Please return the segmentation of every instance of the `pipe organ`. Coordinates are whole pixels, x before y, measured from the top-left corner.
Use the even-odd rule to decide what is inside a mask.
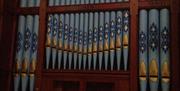
[[[155,9],[150,9],[149,11],[144,9],[142,9],[141,11],[140,9],[139,22],[139,47],[139,75],[140,87],[141,91],[147,91],[148,81],[149,83],[149,85],[150,91],[159,91],[159,90],[161,86],[161,91],[170,91],[169,85],[170,81],[170,57],[169,53],[170,51],[169,45],[170,41],[169,36],[170,32],[169,27],[169,10],[167,9],[159,9],[161,10]]]
[[[162,1],[162,2],[166,2],[161,4],[161,1],[153,1],[155,2],[150,4],[151,0],[140,0],[136,3],[135,0],[44,0],[44,2],[37,0],[18,0],[19,2],[15,16],[19,17],[13,21],[13,26],[17,25],[15,32],[16,38],[13,40],[16,41],[13,62],[13,91],[133,91],[173,91],[171,84],[173,85],[173,64],[175,57],[173,52],[176,48],[173,49],[171,43],[175,44],[173,40],[174,36],[173,27],[174,23],[172,23],[175,19],[171,20],[172,16],[170,6],[170,0]]]
[[[31,15],[23,16],[25,15],[20,15],[19,18],[17,34],[17,39],[16,58],[15,62],[14,79],[14,91],[19,91],[21,88],[21,91],[27,91],[27,88],[28,86],[30,91],[31,91],[35,90],[34,89],[35,73],[37,60],[37,51],[38,39],[39,21],[39,16],[37,15]]]
[[[128,62],[128,52],[129,30],[129,12],[128,10],[124,10],[122,11],[100,12],[92,12],[88,13],[88,12],[83,13],[57,14],[49,14],[48,17],[47,22],[46,47],[46,69],[73,70],[121,70],[127,70]],[[57,64],[59,65],[54,65]]]

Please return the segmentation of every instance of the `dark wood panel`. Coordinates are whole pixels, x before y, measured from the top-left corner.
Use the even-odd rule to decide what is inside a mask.
[[[17,8],[15,12],[15,14],[21,14],[25,15],[30,14],[39,14],[39,7],[27,7],[25,8]]]
[[[141,8],[144,9],[157,8],[169,8],[170,6],[170,2],[171,1],[167,0],[160,1],[162,0],[156,0],[152,1],[154,0],[150,1],[152,0],[148,0],[146,1],[140,2],[138,3],[140,10]]]
[[[71,5],[73,6],[68,5],[64,6],[58,6],[48,7],[47,12],[50,13],[63,13],[78,12],[90,12],[101,11],[105,11],[118,10],[125,9],[129,9],[129,3],[111,3],[107,4],[91,4],[85,5],[87,4],[83,5]]]
[[[178,42],[179,40],[178,35],[179,37],[178,33],[179,29],[178,30],[179,26],[178,21],[179,20],[178,13],[179,10],[178,9],[179,0],[171,0],[171,46],[170,44],[171,52],[171,66],[172,64],[171,69],[171,91],[179,91],[179,88],[178,90],[180,83],[179,85],[178,79],[180,78],[180,74],[178,73],[179,69],[176,68],[178,68],[180,64],[179,59],[180,61],[179,56],[180,52],[179,50],[179,46],[180,46]]]

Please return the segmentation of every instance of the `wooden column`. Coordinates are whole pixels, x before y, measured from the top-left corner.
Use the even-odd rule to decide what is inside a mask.
[[[36,72],[35,77],[36,75],[35,87],[35,91],[42,91],[41,88],[42,83],[43,85],[42,80],[42,75],[43,63],[45,59],[44,60],[44,56],[45,50],[44,52],[45,48],[44,50],[45,46],[45,41],[46,25],[46,15],[47,1],[49,0],[43,0],[43,1],[41,0],[40,4],[39,13],[39,18],[40,16],[39,21],[40,19],[39,24],[39,30],[38,45],[38,54],[37,52],[38,56],[37,58],[38,62],[37,60]]]
[[[138,26],[137,28],[138,24],[138,0],[130,0],[130,18],[131,16],[130,21],[131,21],[130,30],[130,57],[129,55],[130,59],[129,61],[130,61],[129,69],[130,67],[130,91],[138,91],[138,54],[137,56],[138,52]]]
[[[171,63],[171,91],[179,91],[179,81],[178,83],[180,76],[180,75],[178,71],[179,71],[178,67],[180,66],[179,49],[180,51],[179,46],[180,46],[178,42],[179,42],[179,40],[178,36],[180,36],[178,32],[179,30],[179,23],[178,25],[179,21],[178,21],[179,19],[178,14],[179,10],[178,8],[179,0],[171,0],[171,8],[170,6],[171,12],[171,31],[172,29],[171,36],[171,60],[170,59]]]

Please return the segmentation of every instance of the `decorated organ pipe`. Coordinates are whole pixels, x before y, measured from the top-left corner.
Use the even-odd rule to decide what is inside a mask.
[[[60,24],[60,18],[59,14],[54,14],[53,23],[53,33],[52,36],[53,36],[52,40],[53,38],[52,42],[53,40],[52,44],[53,48],[52,49],[52,60],[53,64],[52,62],[52,68],[55,69],[55,66],[57,62],[56,63],[56,58],[59,58],[57,56],[59,55],[58,51],[59,53],[58,47],[60,46],[58,45],[59,41],[58,42],[59,38]],[[54,0],[54,5],[56,6],[60,5],[60,0]]]
[[[74,5],[77,0],[70,0],[70,4],[73,5]],[[87,0],[87,1],[88,1],[89,0]]]
[[[148,37],[148,42],[149,40],[148,44],[149,58],[149,77],[150,87],[150,91],[158,91],[159,75],[159,70],[160,72],[159,67],[159,42],[158,44],[159,40],[159,13],[157,9],[151,9],[149,12],[149,23],[148,26],[149,24],[148,28],[149,28],[148,34],[149,32]]]
[[[99,15],[100,15],[99,18],[99,23],[98,36],[99,37],[98,40],[99,44],[98,45],[98,49],[99,53],[98,51],[99,65],[99,70],[103,69],[102,68],[103,56],[103,46],[104,32],[104,12],[100,12]]]
[[[32,40],[33,25],[33,21],[34,17],[31,15],[27,15],[26,24],[25,22],[26,26],[24,34],[24,51],[23,56],[22,67],[22,71],[21,75],[22,79],[21,82],[22,80],[22,91],[26,91],[27,90],[28,78],[29,71],[30,69],[29,70],[31,57],[31,52],[32,44],[31,46]]]
[[[79,13],[76,13],[75,16],[75,22],[74,35],[73,49],[74,52],[73,53],[74,69],[74,71],[77,67],[78,53],[78,48],[79,44],[78,46],[79,38],[79,16],[80,18]]]
[[[80,16],[79,23],[80,21],[79,26],[79,33],[78,37],[79,35],[78,40],[78,66],[79,70],[81,70],[82,62],[83,58],[82,60],[83,46],[83,31],[84,27],[83,29],[84,25],[84,13],[80,13]]]
[[[92,53],[93,45],[92,47],[93,39],[93,14],[91,11],[89,14],[89,21],[88,26],[89,24],[88,35],[88,69],[90,70],[91,69],[92,59]]]
[[[145,9],[141,10],[140,9],[139,20],[139,75],[140,87],[140,91],[146,91],[147,87],[147,82],[148,78],[147,80],[148,74],[148,68],[147,53],[147,44],[148,40],[147,42],[148,36],[147,37],[148,27],[148,23],[147,25],[148,21],[147,23],[148,19],[147,21],[148,17],[147,17],[148,15],[147,10],[143,10]]]
[[[161,10],[155,9],[150,9],[148,13],[148,11],[144,9],[140,10],[139,21],[139,46],[139,75],[140,91],[149,91],[148,88],[149,86],[150,91],[160,91],[158,90],[165,91],[169,91],[170,89],[170,51],[169,46],[170,42],[169,35],[169,10],[165,8],[166,9],[159,9]]]
[[[47,23],[48,21],[46,36],[46,69],[49,69],[50,59],[51,61],[50,57],[51,59],[51,51],[52,47],[51,49],[52,45],[52,40],[53,26],[53,18],[54,18],[52,14],[49,14],[48,17]],[[49,6],[53,6],[54,5],[54,1],[53,0],[49,0]]]
[[[36,15],[34,16],[34,20],[33,24],[34,22],[33,26],[32,39],[32,45],[31,43],[32,47],[32,50],[31,48],[32,53],[31,54],[30,69],[30,74],[29,72],[30,78],[30,91],[34,91],[34,87],[35,83],[34,85],[35,81],[35,73],[37,61],[37,49],[38,45],[37,47],[38,43],[38,37],[39,23],[39,17],[40,16]]]
[[[21,76],[22,66],[23,57],[24,47],[24,35],[26,24],[25,25],[26,17],[22,15],[21,16],[20,14],[18,23],[17,38],[17,42],[16,46],[17,44],[16,50],[15,65],[14,81],[14,91],[19,91],[20,83]]]
[[[129,31],[129,12],[128,10],[125,10],[121,11],[114,11],[98,12],[73,13],[67,14],[69,13],[61,14],[48,14],[48,24],[46,38],[46,69],[73,70],[83,70],[81,69],[88,70],[112,70],[110,71],[119,70],[117,71],[123,70],[121,69],[127,70],[128,61]]]
[[[109,48],[110,40],[110,24],[109,26],[110,22],[110,13],[109,12],[105,12],[105,19],[104,32],[104,58],[105,66],[105,70],[109,69],[108,68],[109,52]]]
[[[39,21],[39,16],[37,15],[29,15],[23,16],[25,15],[21,15],[20,14],[18,23],[17,38],[17,42],[16,53],[15,62],[14,79],[14,91],[34,91],[35,71],[36,69],[37,57],[37,49],[38,39]]]
[[[97,62],[97,58],[98,44],[98,18],[99,14],[100,13],[96,12],[94,14],[94,22],[93,35],[93,69],[96,70]]]
[[[70,1],[72,0],[65,0],[65,5],[70,5]],[[81,0],[81,1],[82,1],[83,0]]]
[[[60,5],[65,5],[65,1],[67,0],[60,0]]]
[[[64,59],[62,59],[63,53],[63,48],[64,34],[64,14],[60,14],[59,17],[59,24],[58,37],[58,69],[60,69],[62,64],[62,60]]]
[[[124,61],[123,59],[124,63],[124,70],[126,71],[127,70],[128,62],[129,47],[129,12],[130,11],[126,10],[124,11],[123,12],[123,55]]]
[[[170,50],[169,46],[170,42],[169,37],[170,33],[168,32],[170,32],[169,27],[169,10],[167,9],[163,9],[161,10],[160,11],[160,64],[161,68],[160,66],[161,72],[161,85],[162,91],[170,91],[170,52],[169,48]]]
[[[117,66],[117,70],[120,70],[121,65],[121,61],[122,49],[122,35],[123,37],[122,33],[123,35],[122,26],[123,28],[122,23],[122,12],[121,11],[117,11],[116,16],[116,32],[115,30],[116,34],[116,54]]]
[[[71,13],[70,16],[70,21],[69,34],[68,43],[69,41],[68,46],[69,46],[68,50],[69,48],[68,58],[69,66],[68,64],[70,70],[72,66],[73,50],[73,42],[74,38],[73,40],[74,32],[74,14]]]
[[[64,43],[62,44],[64,44],[63,48],[64,46],[63,57],[63,67],[65,70],[67,66],[68,52],[68,45],[69,31],[69,21],[70,23],[69,18],[69,14],[65,14],[65,20],[64,33]]]
[[[115,51],[115,36],[116,24],[115,19],[116,15],[114,11],[111,11],[110,16],[110,66],[112,71],[114,67],[114,63]]]
[[[52,38],[52,68],[55,69],[56,60],[57,56],[57,53],[58,49],[57,51],[58,43],[58,36],[59,22],[59,15],[58,14],[54,14],[53,17],[53,25]]]
[[[88,13],[85,13],[84,16],[84,25],[83,38],[83,69],[85,70],[86,69],[87,57],[87,53],[88,49],[87,51],[88,44],[87,46],[88,40]]]
[[[40,3],[40,0],[20,0],[20,7],[39,7]]]
[[[48,16],[48,24],[47,28],[46,41],[46,69],[49,69],[50,60],[51,54],[51,50],[52,38],[53,24],[53,15],[51,14],[49,15]]]

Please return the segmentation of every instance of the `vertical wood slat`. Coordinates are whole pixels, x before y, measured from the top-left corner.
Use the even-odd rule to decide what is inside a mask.
[[[13,3],[8,3],[12,1],[8,0],[4,3],[6,6],[4,10],[5,11],[4,14],[3,19],[4,17],[5,22],[2,23],[4,23],[3,26],[4,26],[3,29],[5,33],[5,36],[9,35],[8,36],[9,38],[5,41],[8,41],[8,43],[5,43],[2,48],[9,48],[9,50],[7,52],[8,55],[7,60],[3,60],[6,61],[7,61],[7,62],[4,67],[8,68],[6,69],[8,73],[7,78],[8,78],[7,80],[7,84],[5,83],[7,86],[3,88],[5,88],[4,91],[11,91],[13,87],[13,84],[11,84],[12,80],[12,77],[13,73],[11,73],[15,70],[13,70],[14,64],[13,66],[14,60],[15,56],[14,58],[15,51],[14,51],[16,47],[16,36],[17,22],[17,18],[15,13],[13,12],[16,10],[17,4],[17,0],[14,0]],[[0,41],[3,42],[3,41],[4,40]]]
[[[46,21],[46,12],[47,4],[47,0],[44,0],[40,2],[39,15],[40,19],[39,17],[39,30],[38,45],[38,54],[37,52],[38,56],[37,59],[38,59],[36,68],[36,72],[35,76],[36,74],[35,83],[35,91],[42,91],[41,88],[42,81],[42,77],[41,73],[42,75],[42,68],[43,68],[42,64],[43,66],[44,56],[45,41]]]
[[[130,0],[130,23],[131,21],[130,28],[130,55],[129,53],[130,57],[129,55],[130,59],[129,65],[130,71],[130,91],[138,91],[138,83],[137,85],[138,81],[137,79],[138,67],[138,55],[134,55],[137,54],[138,54],[138,43],[137,45],[138,41],[137,43],[138,39],[138,30],[137,25],[138,27],[137,23],[138,25],[138,0]]]
[[[180,73],[178,71],[178,67],[180,64],[179,59],[180,61],[179,54],[179,46],[180,46],[178,42],[179,42],[178,35],[179,37],[178,33],[179,35],[178,31],[179,31],[178,27],[179,29],[178,25],[179,27],[178,19],[179,21],[178,12],[179,9],[178,8],[179,0],[171,0],[171,6],[170,4],[171,14],[171,31],[172,29],[171,36],[171,44],[170,46],[171,50],[170,54],[171,53],[170,57],[171,56],[170,62],[171,60],[171,87],[170,85],[171,91],[178,91],[180,90],[179,86],[179,82],[178,82],[180,78]]]

